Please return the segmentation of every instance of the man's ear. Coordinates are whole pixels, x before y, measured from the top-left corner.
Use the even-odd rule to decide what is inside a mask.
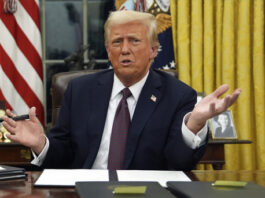
[[[108,45],[105,45],[105,48],[109,59],[110,53],[110,51]]]
[[[152,46],[151,49],[150,59],[154,59],[157,55],[158,50],[158,46]]]

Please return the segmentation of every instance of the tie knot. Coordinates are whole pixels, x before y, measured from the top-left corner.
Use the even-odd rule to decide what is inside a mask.
[[[122,90],[123,98],[126,99],[132,95],[131,90],[130,92],[129,88],[125,88]]]

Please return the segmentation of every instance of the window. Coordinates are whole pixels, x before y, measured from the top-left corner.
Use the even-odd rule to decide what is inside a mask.
[[[47,123],[51,122],[51,94],[50,96],[51,78],[55,73],[73,70],[92,69],[100,69],[107,68],[107,56],[104,45],[104,32],[103,27],[108,14],[113,8],[113,0],[41,0],[41,17],[42,23],[43,55],[44,79],[46,94],[46,115]],[[95,60],[94,64],[89,64],[91,59]],[[70,61],[76,59],[77,57],[77,61]]]

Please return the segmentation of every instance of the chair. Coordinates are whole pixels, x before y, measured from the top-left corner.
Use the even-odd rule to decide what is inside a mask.
[[[90,74],[103,70],[79,70],[81,71],[77,71],[63,72],[55,74],[52,78],[51,92],[52,98],[52,126],[54,126],[58,117],[61,104],[64,93],[70,80],[74,79],[74,78],[89,74]],[[164,70],[168,73],[176,77],[177,79],[177,72],[174,70]]]
[[[52,126],[54,126],[58,117],[61,105],[62,99],[66,90],[69,81],[75,78],[85,75],[94,73],[100,71],[98,70],[81,70],[79,71],[61,72],[54,75],[53,74],[52,81],[51,89],[52,103]]]

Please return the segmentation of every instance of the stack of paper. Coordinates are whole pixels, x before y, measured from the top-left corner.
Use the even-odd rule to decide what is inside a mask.
[[[24,170],[24,168],[12,167],[13,166],[0,165],[0,180],[6,180],[13,179],[26,178],[25,168]]]

